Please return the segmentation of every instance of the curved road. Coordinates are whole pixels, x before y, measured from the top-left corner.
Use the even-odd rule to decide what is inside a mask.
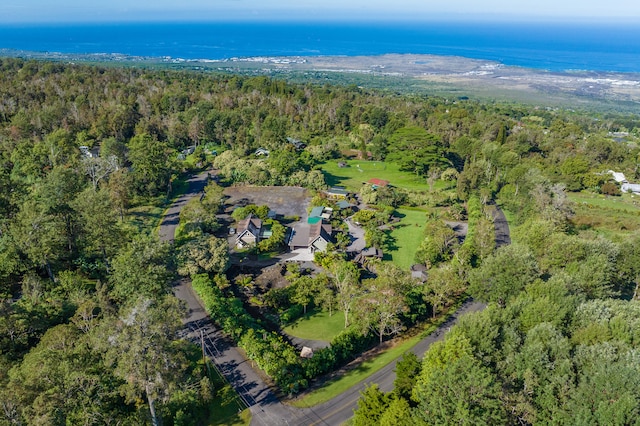
[[[185,336],[196,343],[203,345],[207,354],[237,392],[252,414],[251,425],[338,425],[351,418],[361,392],[367,384],[377,383],[382,391],[392,391],[395,378],[394,370],[397,361],[392,362],[363,381],[328,402],[311,408],[299,409],[281,403],[271,388],[261,376],[230,341],[216,328],[191,288],[190,280],[184,278],[173,287],[174,294],[188,305],[189,312],[186,322]],[[162,241],[173,242],[176,228],[179,222],[179,214],[184,205],[192,198],[201,195],[207,181],[208,171],[189,178],[187,192],[175,201],[166,212],[160,225],[159,234]],[[421,358],[432,343],[443,339],[445,334],[458,320],[464,314],[482,310],[486,305],[468,300],[434,332],[422,340],[410,350]],[[510,243],[509,228],[503,212],[497,207],[494,217],[496,233],[496,245],[501,246]]]
[[[238,350],[214,325],[193,290],[189,279],[182,279],[175,284],[173,288],[174,295],[185,302],[188,308],[188,315],[185,321],[185,336],[198,345],[204,344],[204,348],[208,356],[233,387],[246,406],[250,408],[252,415],[252,424],[261,425],[283,425],[291,420],[303,417],[305,413],[296,413],[296,409],[291,408],[281,403],[268,385]],[[206,171],[189,178],[186,192],[173,203],[166,211],[159,228],[160,241],[173,242],[179,219],[180,212],[186,203],[193,198],[202,195],[209,174],[216,173]]]

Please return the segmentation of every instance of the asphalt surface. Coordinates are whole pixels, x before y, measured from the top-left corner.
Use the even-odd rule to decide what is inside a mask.
[[[360,396],[360,392],[364,390],[365,386],[376,383],[382,391],[387,392],[393,390],[393,384],[395,380],[395,372],[396,360],[381,369],[363,381],[331,400],[315,407],[300,410],[307,414],[306,418],[311,419],[311,423],[295,423],[301,425],[339,425],[345,422],[353,416],[353,410],[357,408],[357,403]],[[435,331],[422,340],[411,349],[420,359],[433,343],[442,340],[449,329],[456,324],[461,316],[468,313],[482,310],[486,305],[469,300],[453,314]]]
[[[359,252],[366,248],[366,244],[364,236],[365,232],[363,228],[354,224],[351,216],[345,220],[348,227],[348,231],[351,239],[350,243],[346,250],[348,252]]]
[[[236,391],[243,402],[252,411],[252,425],[265,426],[269,425],[308,424],[310,419],[305,419],[306,414],[281,403],[271,388],[232,343],[217,329],[192,289],[190,280],[185,278],[176,283],[173,288],[174,295],[185,302],[188,308],[188,315],[185,321],[184,336],[200,346],[202,345],[206,354]],[[162,241],[173,242],[180,212],[189,200],[202,194],[207,182],[208,175],[216,172],[203,172],[188,179],[188,190],[170,206],[160,224],[159,235]]]
[[[298,409],[281,403],[272,389],[232,343],[215,326],[192,289],[190,280],[184,279],[174,285],[173,293],[187,304],[189,312],[185,322],[184,336],[203,347],[205,352],[233,387],[252,414],[251,425],[261,426],[298,425],[340,425],[352,417],[362,390],[369,384],[377,383],[382,391],[392,391],[395,378],[395,361],[384,367],[365,380],[331,400],[312,408]],[[173,242],[181,208],[193,197],[200,196],[207,182],[208,171],[188,179],[189,184],[186,193],[175,201],[166,212],[159,229],[160,240]],[[432,333],[410,350],[421,358],[433,343],[443,339],[447,331],[456,324],[462,315],[483,310],[486,305],[470,300],[465,303]],[[502,211],[498,207],[494,216],[497,247],[510,243],[509,227]]]
[[[503,211],[497,206],[493,214],[494,220],[496,247],[500,247],[511,243],[510,233],[509,226]]]
[[[187,191],[172,204],[167,210],[161,222],[159,230],[159,237],[161,241],[167,241],[172,242],[174,239],[176,229],[179,223],[179,215],[181,210],[191,198],[201,195],[207,183],[208,175],[215,173],[215,172],[206,171],[191,177],[187,181],[188,184]]]

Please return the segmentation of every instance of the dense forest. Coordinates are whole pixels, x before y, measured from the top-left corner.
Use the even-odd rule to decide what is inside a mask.
[[[372,387],[363,396],[353,424],[540,424],[637,424],[640,413],[640,239],[633,221],[602,233],[596,220],[581,219],[569,195],[583,191],[623,198],[607,170],[622,171],[630,182],[640,181],[639,116],[587,113],[540,107],[382,93],[358,87],[295,85],[267,78],[178,71],[159,71],[0,59],[0,424],[139,424],[164,420],[164,424],[202,424],[209,417],[211,400],[220,396],[220,387],[207,373],[199,348],[179,338],[184,308],[170,292],[177,275],[193,275],[221,316],[238,313],[237,339],[249,344],[242,331],[264,327],[228,296],[237,292],[224,276],[229,267],[226,243],[213,235],[219,226],[214,216],[222,193],[214,183],[199,204],[191,204],[182,217],[188,226],[178,248],[158,241],[156,223],[143,220],[152,209],[162,210],[183,184],[185,175],[213,163],[226,185],[294,185],[317,191],[327,187],[323,164],[352,150],[373,161],[387,161],[431,184],[442,182],[447,191],[421,191],[398,188],[360,194],[378,213],[361,215],[372,247],[386,237],[377,228],[401,205],[433,208],[424,219],[425,236],[415,260],[429,269],[429,279],[420,288],[408,282],[405,273],[392,265],[378,266],[376,276],[366,278],[337,251],[316,259],[327,273],[313,278],[296,274],[295,288],[309,290],[286,293],[287,303],[347,311],[349,306],[340,304],[341,289],[357,288],[373,303],[373,294],[393,295],[398,304],[392,323],[350,331],[375,343],[438,312],[468,294],[489,304],[483,312],[467,317],[420,360],[408,356],[398,365],[396,389],[387,395]],[[334,352],[326,351],[328,361],[302,364],[299,379],[273,377],[277,383],[292,392],[339,363]],[[496,249],[491,228],[491,209],[494,201],[510,214],[513,243]],[[458,247],[442,220],[444,216],[468,218],[474,232]],[[188,161],[180,161],[178,154],[192,145],[195,151]],[[271,151],[267,159],[257,159],[254,153],[259,147]],[[287,138],[305,141],[305,149],[294,149]]]

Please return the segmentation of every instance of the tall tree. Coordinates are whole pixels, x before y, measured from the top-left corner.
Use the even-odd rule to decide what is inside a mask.
[[[95,191],[89,187],[78,195],[78,197],[72,202],[72,207],[78,212],[83,244],[86,249],[91,252],[98,252],[102,257],[108,274],[109,271],[109,258],[114,255],[120,243],[122,237],[122,233],[117,222],[117,217],[112,205],[110,197],[106,190]]]
[[[413,393],[413,398],[418,405],[416,413],[419,420],[427,424],[441,425],[470,423],[482,425],[503,424],[507,423],[507,415],[500,399],[502,392],[499,384],[490,370],[482,365],[473,357],[471,347],[463,335],[449,335],[445,341],[434,344],[425,356],[422,371]]]
[[[369,329],[377,335],[381,344],[385,336],[397,334],[405,328],[401,320],[401,315],[408,310],[408,306],[406,297],[411,281],[408,275],[392,264],[380,264],[375,267],[378,275],[375,279],[370,279],[363,282],[364,291],[358,300],[357,309],[358,324],[365,330]]]
[[[173,168],[172,149],[165,143],[158,140],[147,134],[141,134],[134,137],[128,142],[128,157],[132,166],[134,182],[136,187],[140,193],[153,196],[157,195],[163,191],[167,191]]]
[[[159,297],[167,293],[173,276],[173,260],[171,254],[171,247],[166,243],[162,243],[150,237],[141,237],[134,240],[115,257],[112,263],[112,273],[110,277],[110,283],[112,287],[111,296],[119,302],[123,302],[131,298],[135,295],[153,297]]]
[[[527,247],[515,244],[499,248],[494,255],[489,256],[481,266],[471,272],[469,279],[470,285],[469,290],[478,299],[497,303],[504,308],[509,298],[516,295],[529,284],[537,278],[539,273],[537,262]]]
[[[178,331],[182,326],[181,320],[185,312],[179,301],[170,295],[156,302],[146,298],[140,298],[131,306],[123,311],[115,323],[108,326],[105,357],[107,364],[114,365],[114,374],[127,382],[127,398],[131,401],[143,397],[147,400],[151,421],[154,426],[160,425],[162,420],[157,411],[157,403],[168,400],[171,391],[175,386],[183,361],[174,344]]]
[[[358,273],[353,263],[336,259],[331,265],[330,269],[332,273],[332,279],[336,289],[338,304],[345,316],[345,329],[350,325],[350,319],[349,315],[357,298],[361,292],[358,281]]]

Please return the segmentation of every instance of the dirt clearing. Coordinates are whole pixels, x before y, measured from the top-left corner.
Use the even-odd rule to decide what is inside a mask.
[[[307,215],[307,208],[311,198],[306,189],[298,187],[266,187],[244,186],[235,186],[224,189],[224,194],[230,197],[225,204],[240,207],[250,204],[263,205],[267,205],[279,215],[288,216],[299,216],[301,221],[306,221]]]

